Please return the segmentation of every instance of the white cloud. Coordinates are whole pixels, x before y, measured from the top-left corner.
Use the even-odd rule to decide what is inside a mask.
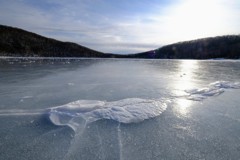
[[[29,30],[45,36],[54,38],[65,41],[73,41],[91,48],[106,52],[125,53],[131,53],[140,52],[157,48],[164,44],[185,40],[189,40],[197,38],[227,34],[239,34],[240,29],[240,2],[236,0],[229,1],[225,0],[180,0],[176,3],[172,3],[163,7],[161,3],[151,3],[152,9],[146,12],[132,8],[128,8],[128,12],[121,8],[118,10],[117,6],[111,6],[106,0],[96,0],[92,1],[86,0],[73,0],[67,1],[61,0],[35,1],[31,1],[32,3],[26,3],[26,0],[19,1],[10,0],[0,2],[0,20],[2,24],[14,26]],[[43,3],[40,6],[33,3]],[[142,3],[138,2],[138,5],[145,5]],[[133,9],[132,14],[130,9]]]

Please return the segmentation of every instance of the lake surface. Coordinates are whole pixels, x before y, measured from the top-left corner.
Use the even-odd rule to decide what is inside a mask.
[[[204,61],[190,60],[145,60],[123,59],[63,59],[19,58],[0,58],[0,159],[36,159],[56,159],[103,160],[107,159],[111,160],[182,159],[207,159],[211,160],[240,159],[240,64],[240,60],[208,60]]]

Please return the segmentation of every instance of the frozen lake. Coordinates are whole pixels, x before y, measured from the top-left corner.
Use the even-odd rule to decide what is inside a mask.
[[[31,59],[0,58],[0,160],[15,159],[23,160],[28,159],[51,159],[108,160],[131,160],[188,159],[195,160],[203,159],[211,160],[240,159],[240,64],[240,60],[208,60],[204,61],[190,60],[151,60],[117,59]]]

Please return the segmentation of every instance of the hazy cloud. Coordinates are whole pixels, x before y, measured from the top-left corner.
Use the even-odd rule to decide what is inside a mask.
[[[28,0],[9,0],[0,2],[0,20],[1,24],[15,26],[49,37],[65,41],[72,41],[91,48],[105,52],[124,53],[134,53],[154,49],[159,47],[164,44],[176,42],[176,41],[187,40],[209,36],[215,36],[225,34],[239,34],[240,28],[240,1],[236,0],[229,1],[225,0],[213,0],[209,1],[205,0],[150,0],[95,0],[40,0],[36,1]]]

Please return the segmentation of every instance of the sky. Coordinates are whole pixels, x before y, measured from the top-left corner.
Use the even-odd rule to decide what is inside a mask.
[[[41,35],[63,41],[67,41],[74,42],[92,49],[107,53],[116,53],[121,54],[136,53],[155,49],[167,44],[194,39],[233,34],[240,34],[240,0],[0,0],[0,24],[21,28]]]

